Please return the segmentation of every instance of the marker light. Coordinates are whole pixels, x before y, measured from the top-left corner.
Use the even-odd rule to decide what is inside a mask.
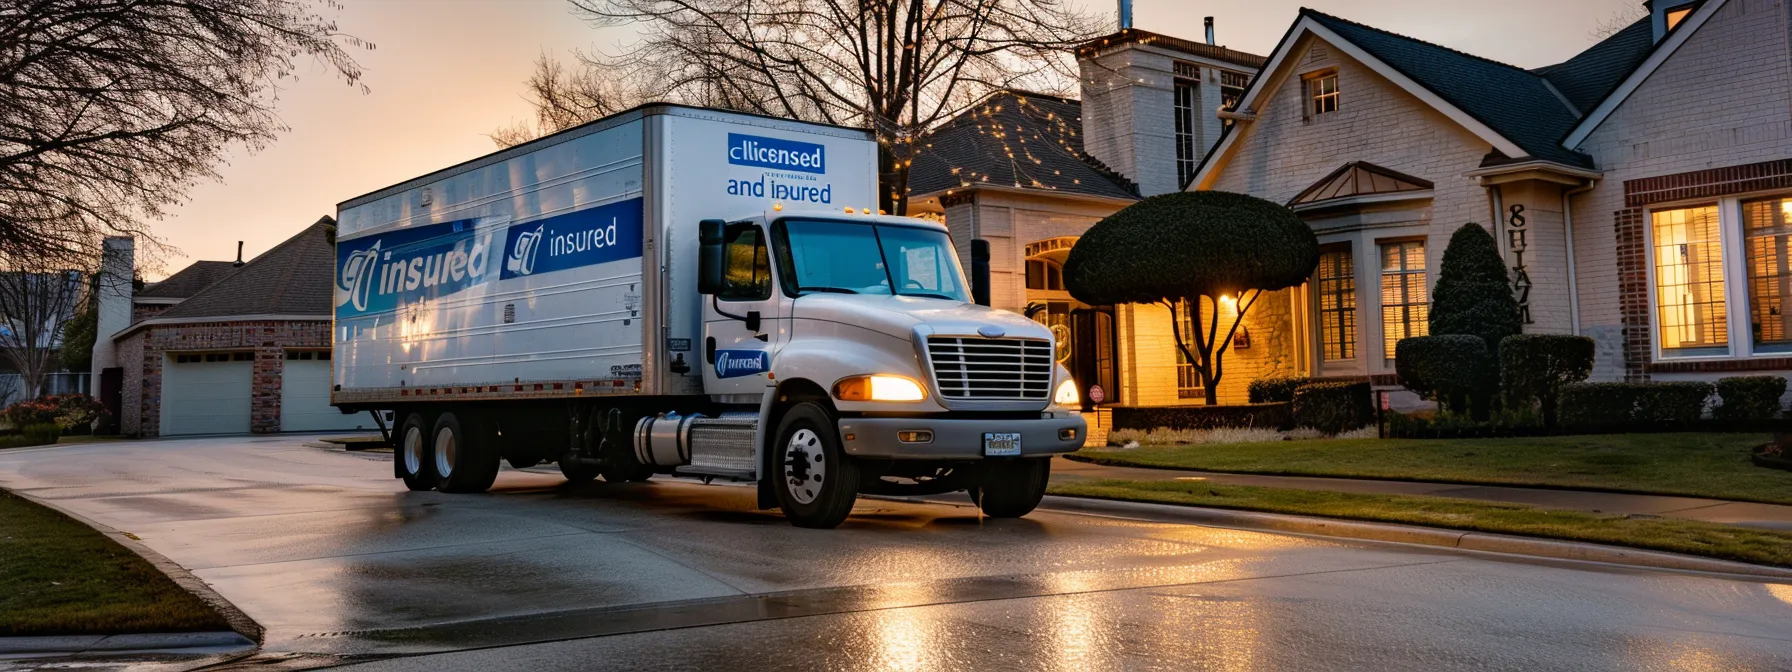
[[[1080,406],[1080,398],[1075,381],[1072,379],[1066,379],[1059,384],[1054,394],[1054,403],[1064,406]]]
[[[843,401],[868,401],[919,402],[926,398],[925,392],[916,381],[902,376],[879,374],[848,377],[840,380],[833,387],[834,396]]]
[[[844,210],[845,214],[852,214],[854,213],[854,209],[850,207],[845,207]]]
[[[781,211],[784,207],[779,203],[775,203],[773,207],[773,211]]]

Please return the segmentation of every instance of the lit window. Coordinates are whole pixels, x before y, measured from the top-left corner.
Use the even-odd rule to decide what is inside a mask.
[[[1339,108],[1339,89],[1338,76],[1336,72],[1329,72],[1306,79],[1309,99],[1308,117],[1317,117],[1336,112]]]
[[[1728,345],[1718,206],[1712,206],[1652,212],[1652,226],[1659,336],[1662,349],[1690,353],[1702,348],[1722,352]]]
[[[1669,10],[1665,16],[1666,30],[1671,31],[1677,27],[1693,11],[1693,7],[1685,7]]]
[[[1197,104],[1198,82],[1178,77],[1174,82],[1174,138],[1179,185],[1188,183],[1194,175],[1200,156],[1197,151],[1196,138],[1199,105]]]
[[[1404,338],[1428,335],[1428,291],[1426,281],[1425,245],[1423,240],[1382,244],[1381,304],[1385,354],[1388,359],[1393,359],[1397,342]]]
[[[1787,297],[1792,297],[1792,198],[1777,198],[1743,202],[1742,206],[1743,224],[1747,242],[1749,303],[1753,341],[1758,351],[1792,352],[1792,315],[1788,315]]]
[[[1062,274],[1062,266],[1055,262],[1044,259],[1029,259],[1027,263],[1026,285],[1028,290],[1047,291],[1063,291]]]
[[[1249,82],[1250,76],[1243,73],[1221,71],[1221,92],[1222,106],[1228,109],[1235,109],[1242,97]]]
[[[1198,399],[1205,398],[1205,390],[1194,364],[1177,347],[1178,399]],[[1179,327],[1182,338],[1193,347],[1195,323],[1187,302],[1183,301],[1178,307],[1176,318],[1179,322]]]
[[[1319,306],[1319,324],[1323,359],[1327,361],[1351,360],[1355,358],[1356,308],[1356,293],[1353,260],[1348,246],[1338,249],[1326,251],[1321,254],[1317,274],[1317,287]]]

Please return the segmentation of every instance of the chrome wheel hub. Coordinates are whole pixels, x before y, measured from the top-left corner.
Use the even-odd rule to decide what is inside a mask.
[[[414,426],[406,429],[403,439],[402,451],[403,465],[406,472],[411,475],[419,475],[424,459],[424,450],[422,442],[422,431]]]
[[[827,471],[823,446],[815,432],[808,429],[800,429],[792,435],[787,445],[784,463],[784,481],[788,492],[795,501],[804,504],[812,503],[818,496],[826,481]]]
[[[438,476],[444,479],[448,478],[453,470],[456,450],[457,446],[455,434],[451,429],[445,427],[437,432],[434,445],[435,461]]]

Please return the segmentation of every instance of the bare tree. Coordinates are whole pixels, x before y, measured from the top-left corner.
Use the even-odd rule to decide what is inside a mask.
[[[66,324],[73,318],[81,304],[87,283],[87,274],[76,270],[65,270],[40,263],[15,263],[0,264],[0,353],[21,375],[24,398],[31,398],[41,393],[44,381],[58,362],[57,351],[62,345]]]
[[[577,11],[598,25],[639,24],[643,38],[617,54],[593,59],[610,71],[654,73],[657,96],[680,100],[701,96],[744,111],[872,129],[879,140],[880,208],[893,213],[907,213],[907,174],[923,132],[960,113],[995,89],[1020,88],[1065,92],[1075,83],[1071,48],[1102,33],[1104,25],[1066,0],[570,0]]]
[[[285,129],[273,110],[281,80],[296,78],[299,57],[309,55],[350,86],[359,83],[362,70],[344,47],[372,49],[373,45],[339,32],[335,24],[312,11],[316,4],[337,10],[334,0],[10,0],[0,3],[0,256],[87,265],[102,235],[128,233],[154,245],[144,225],[183,200],[198,179],[216,177],[214,168],[233,144],[257,151]]]
[[[518,144],[624,110],[645,100],[636,85],[637,79],[629,77],[614,77],[582,59],[570,68],[558,59],[542,54],[536,59],[531,77],[525,81],[526,98],[535,110],[535,119],[499,128],[488,136],[501,148]]]
[[[1598,23],[1589,33],[1591,40],[1595,42],[1601,41],[1623,30],[1649,14],[1646,8],[1641,3],[1631,2],[1625,4],[1606,19]]]

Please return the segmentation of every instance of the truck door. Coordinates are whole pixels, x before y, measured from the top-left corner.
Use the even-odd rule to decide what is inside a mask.
[[[759,222],[736,222],[724,228],[723,286],[705,305],[703,380],[706,394],[762,394],[771,382],[769,378],[772,357],[789,336],[789,301],[775,290],[765,229]]]

